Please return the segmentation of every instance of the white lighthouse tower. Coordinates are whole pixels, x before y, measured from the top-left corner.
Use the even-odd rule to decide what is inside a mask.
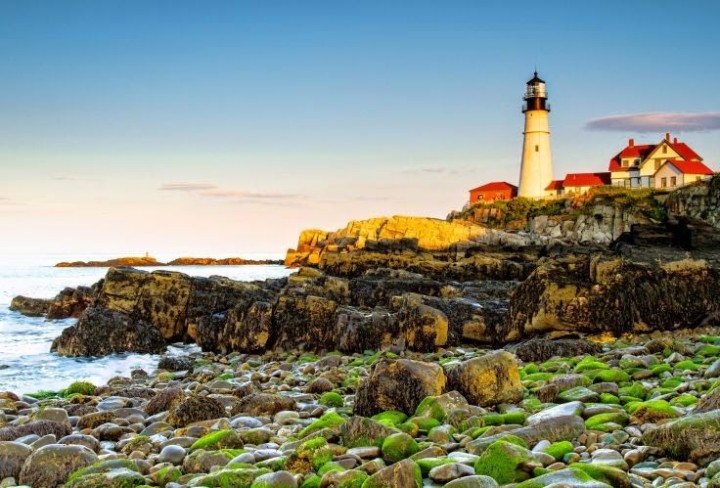
[[[527,82],[527,87],[524,97],[525,103],[522,110],[525,115],[524,137],[518,197],[543,198],[545,194],[545,189],[553,179],[553,175],[550,142],[549,117],[550,107],[547,101],[546,83],[535,72],[533,78]]]

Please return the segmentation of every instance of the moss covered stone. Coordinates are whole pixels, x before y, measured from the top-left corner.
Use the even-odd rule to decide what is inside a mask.
[[[584,471],[573,467],[551,472],[517,484],[514,488],[544,488],[548,486],[564,486],[576,488],[612,488],[612,485],[596,480]]]
[[[336,392],[327,392],[322,394],[318,401],[319,404],[331,407],[341,408],[344,404],[344,401],[342,396]]]
[[[256,477],[269,472],[269,470],[247,469],[222,469],[213,473],[197,477],[190,481],[186,486],[193,487],[218,488],[250,488]]]
[[[317,431],[327,428],[338,430],[341,425],[348,420],[334,411],[329,411],[300,431],[299,437],[303,438]]]
[[[474,467],[476,474],[489,476],[496,480],[499,484],[506,484],[521,481],[522,477],[520,467],[525,463],[532,460],[532,453],[528,450],[522,447],[503,440],[492,442],[477,460]]]
[[[574,447],[572,443],[568,441],[559,441],[551,444],[541,451],[552,456],[557,460],[562,460],[565,455],[573,451]]]
[[[89,382],[83,381],[77,381],[68,386],[68,387],[64,392],[65,396],[69,396],[75,394],[79,394],[83,395],[90,396],[94,395],[96,388],[94,384]]]
[[[202,449],[207,450],[231,449],[240,448],[244,445],[237,432],[231,429],[226,429],[207,434],[196,441],[191,447],[191,451]]]
[[[405,413],[394,410],[378,413],[370,418],[382,424],[387,426],[394,427],[406,421],[408,417]]]
[[[420,450],[418,444],[413,437],[403,432],[403,433],[392,434],[385,439],[381,449],[383,457],[387,462],[392,463],[398,462],[411,456]]]
[[[586,428],[590,430],[598,430],[606,432],[610,430],[604,427],[605,424],[613,424],[618,425],[621,427],[626,425],[629,421],[629,417],[624,411],[617,411],[615,412],[611,412],[598,414],[591,417],[586,420],[585,423]]]

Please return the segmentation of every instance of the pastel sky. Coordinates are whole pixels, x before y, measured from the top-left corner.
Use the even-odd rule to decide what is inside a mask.
[[[0,0],[0,253],[46,252],[177,255],[242,255],[261,252],[283,253],[305,228],[336,229],[351,219],[398,214],[442,217],[465,204],[468,189],[491,180],[517,181],[522,137],[521,95],[535,65],[549,84],[555,177],[570,171],[605,171],[609,160],[630,138],[656,143],[668,129],[695,148],[713,169],[720,169],[720,28],[720,1],[487,2],[473,1],[358,1]]]

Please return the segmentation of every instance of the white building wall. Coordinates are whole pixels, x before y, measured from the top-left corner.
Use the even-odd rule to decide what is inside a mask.
[[[551,156],[549,122],[549,112],[544,110],[530,110],[525,112],[525,124],[523,148],[518,196],[530,198],[542,198],[546,196],[545,189],[553,179],[552,160]]]

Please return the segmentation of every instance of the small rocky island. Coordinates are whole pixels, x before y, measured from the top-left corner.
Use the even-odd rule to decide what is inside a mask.
[[[662,195],[613,189],[549,204],[518,201],[511,206],[480,206],[453,214],[446,220],[394,216],[353,222],[336,232],[305,231],[284,263],[300,268],[291,277],[248,283],[220,277],[198,278],[166,270],[150,272],[117,266],[91,288],[68,289],[44,305],[19,297],[12,305],[18,311],[50,318],[79,317],[53,342],[53,351],[67,356],[94,356],[131,351],[162,354],[172,341],[195,342],[204,352],[162,357],[155,372],[138,370],[100,386],[78,382],[61,391],[23,395],[0,392],[0,482],[3,486],[66,487],[399,487],[669,487],[720,486],[720,177]]]
[[[101,261],[83,261],[61,262],[56,264],[55,267],[68,268],[93,267],[117,267],[121,266],[134,267],[155,267],[178,266],[229,266],[252,265],[276,265],[283,264],[283,260],[253,260],[236,257],[219,259],[211,258],[182,257],[166,262],[160,262],[156,258],[148,256],[142,257],[124,257]]]

